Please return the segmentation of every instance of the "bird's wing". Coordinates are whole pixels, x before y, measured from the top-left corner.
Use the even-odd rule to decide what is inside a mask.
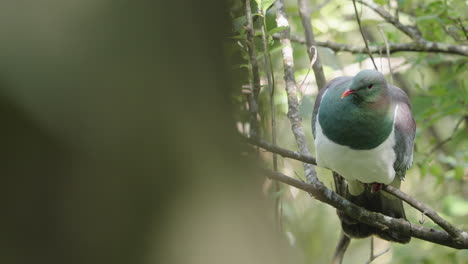
[[[394,168],[396,173],[400,179],[404,178],[407,169],[412,165],[413,159],[413,150],[416,127],[415,121],[414,121],[411,109],[411,105],[408,97],[404,91],[397,87],[389,85],[390,92],[393,101],[398,108],[395,118],[395,126],[394,124],[396,142],[394,148],[396,155],[396,159],[394,163]]]
[[[326,86],[322,88],[316,98],[312,117],[312,130],[314,138],[315,138],[315,126],[316,118],[321,101],[322,97],[324,94],[328,89],[332,89],[352,79],[352,77],[342,76],[343,77],[338,77],[329,82]]]

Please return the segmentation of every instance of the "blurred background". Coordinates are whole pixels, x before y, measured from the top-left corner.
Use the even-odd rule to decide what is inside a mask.
[[[195,1],[53,0],[3,0],[0,5],[0,68],[1,172],[0,263],[325,263],[329,261],[339,235],[338,221],[333,208],[321,204],[303,193],[285,186],[275,193],[255,168],[269,165],[270,154],[252,155],[252,149],[239,141],[236,128],[246,120],[240,90],[249,80],[248,71],[235,65],[246,64],[244,54],[230,37],[240,34],[234,23],[243,15],[242,2],[208,0],[201,3]],[[467,196],[466,61],[465,57],[439,54],[397,53],[391,56],[396,84],[410,92],[419,128],[415,164],[408,176],[403,189],[438,210],[444,217],[461,226],[466,223],[468,211]],[[317,38],[362,45],[348,0],[333,0],[312,15]],[[466,251],[457,251],[414,239],[409,245],[395,245],[380,261],[400,263],[460,263],[467,258]],[[308,139],[312,143],[309,121],[317,88],[312,74],[305,78],[309,63],[304,46],[294,44],[297,80],[305,80],[300,102]],[[279,145],[295,150],[287,119],[277,41],[270,41],[278,90],[275,99],[277,107]],[[327,79],[365,69],[367,55],[335,54],[325,49],[319,49]],[[363,263],[368,256],[368,240],[352,241],[345,263]],[[401,13],[416,16],[429,16],[440,8],[425,9],[430,2],[406,1]],[[269,139],[268,97],[262,90],[260,106],[263,138]],[[301,34],[296,2],[287,0],[287,10],[294,34]],[[281,172],[302,177],[301,165],[290,160],[279,160]],[[466,14],[456,1],[449,1],[445,12],[438,15],[442,20],[447,12],[452,12],[465,23]],[[459,44],[440,27],[426,32],[426,37]],[[390,25],[383,25],[387,36],[393,42],[405,41]],[[275,217],[274,198],[281,195],[281,230]],[[372,25],[377,17],[363,8],[363,23]],[[274,29],[274,9],[267,16],[268,28]],[[409,208],[410,221],[418,221],[422,216]],[[448,138],[452,138],[434,152],[431,148]],[[331,180],[325,171],[321,178],[328,184]],[[431,18],[417,23],[436,23]],[[383,43],[376,33],[373,42]],[[310,0],[310,6],[323,4]],[[462,34],[455,25],[454,34]],[[378,243],[378,249],[389,247]]]
[[[413,166],[408,172],[402,190],[438,211],[445,218],[459,227],[468,228],[468,114],[467,57],[462,55],[421,52],[397,52],[388,57],[384,48],[380,54],[373,54],[379,71],[384,73],[388,81],[403,89],[410,97],[417,126],[415,153]],[[316,201],[307,194],[292,187],[283,185],[278,192],[272,183],[266,180],[265,187],[272,202],[280,197],[282,231],[292,247],[299,250],[303,263],[329,263],[341,232],[334,208]],[[465,1],[412,0],[398,1],[378,0],[376,2],[406,25],[417,25],[425,39],[448,44],[467,45],[468,7]],[[348,0],[308,0],[315,39],[320,42],[330,41],[357,47],[364,47],[352,2]],[[314,102],[318,89],[305,44],[293,40],[305,40],[304,31],[299,13],[298,0],[285,0],[285,7],[290,25],[295,68],[295,77],[299,92],[300,112],[310,148],[313,154],[313,139],[310,125]],[[232,71],[242,82],[237,85],[238,95],[233,99],[237,106],[237,118],[239,130],[249,134],[249,114],[246,99],[249,94],[251,76],[247,44],[245,6],[241,1],[230,1],[230,12],[232,20],[232,34],[227,46],[228,53],[233,61]],[[274,3],[264,16],[269,53],[271,58],[275,82],[276,129],[278,145],[293,150],[298,150],[287,116],[287,105],[281,51],[283,47],[275,36],[285,28],[278,27],[275,20],[277,9]],[[468,254],[466,250],[455,250],[413,238],[408,245],[392,244],[377,239],[375,243],[377,253],[391,247],[390,251],[377,259],[372,263],[468,263]],[[261,87],[259,102],[260,137],[267,141],[272,140],[270,99],[261,33],[262,18],[257,4],[269,6],[272,1],[252,1],[251,6],[254,19],[256,57],[259,64]],[[342,75],[353,76],[362,69],[374,69],[368,55],[343,51],[336,53],[329,48],[319,45],[318,51],[327,81]],[[366,6],[356,4],[369,45],[385,47],[385,37],[389,43],[405,43],[413,41]],[[342,263],[366,263],[370,253],[370,239],[353,240]],[[301,162],[279,157],[279,171],[292,177],[305,179]],[[425,226],[437,228],[430,219],[424,219],[418,211],[406,205],[408,219],[414,223],[421,223]],[[318,168],[319,178],[330,187],[333,180],[329,171]],[[259,151],[266,167],[272,168],[272,153]]]
[[[256,163],[242,157],[243,148],[236,135],[231,99],[232,87],[223,48],[224,38],[229,35],[229,18],[227,6],[221,1],[204,1],[204,5],[194,1],[118,1],[7,0],[0,3],[0,105],[2,166],[1,171],[0,263],[283,263],[294,258],[293,250],[275,229],[268,199],[261,192],[262,177],[251,172]]]

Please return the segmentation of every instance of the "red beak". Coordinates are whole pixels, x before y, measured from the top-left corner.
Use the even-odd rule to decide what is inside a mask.
[[[347,90],[341,95],[341,99],[342,99],[347,96],[355,92],[354,90]]]

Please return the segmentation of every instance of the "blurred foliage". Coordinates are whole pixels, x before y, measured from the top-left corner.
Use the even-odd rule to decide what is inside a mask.
[[[147,264],[151,263],[230,264],[246,263],[275,264],[293,262],[289,253],[293,251],[274,229],[274,218],[269,215],[269,199],[257,190],[264,178],[255,176],[255,163],[242,155],[247,147],[241,142],[233,128],[234,123],[230,101],[233,86],[241,85],[243,78],[230,78],[221,40],[230,34],[225,2],[216,0],[203,1],[120,1],[4,0],[0,9],[0,117],[1,173],[0,263],[17,264],[33,263],[38,264]]]
[[[400,52],[391,55],[392,62],[403,61],[393,67],[395,85],[405,90],[410,97],[417,126],[417,133],[413,167],[408,171],[403,190],[433,208],[457,226],[468,230],[468,87],[466,79],[468,75],[467,58],[459,55],[418,52]],[[311,199],[309,195],[284,185],[281,191],[283,229],[292,246],[301,249],[305,263],[327,263],[331,258],[341,230],[334,209]],[[396,1],[378,0],[391,14],[397,15],[402,23],[417,26],[425,39],[459,45],[467,45],[468,9],[466,1],[400,0]],[[312,11],[312,23],[317,40],[338,42],[361,47],[363,45],[355,19],[351,1],[343,0],[314,0],[308,1]],[[274,101],[276,108],[278,141],[280,146],[295,150],[296,146],[287,117],[287,101],[284,89],[283,72],[279,40],[273,40],[271,34],[284,30],[275,24],[275,6],[265,11],[272,1],[263,1],[263,12],[254,16],[254,26],[257,33],[264,16],[268,39],[268,45],[273,62],[276,90]],[[414,239],[407,245],[394,244],[391,251],[378,259],[373,263],[467,263],[468,252],[456,250]],[[293,43],[296,79],[300,92],[301,106],[300,111],[310,148],[314,149],[310,122],[317,89],[313,75],[309,70],[310,65],[305,46]],[[245,78],[251,74],[245,42],[245,8],[240,1],[231,1],[230,14],[233,22],[232,37],[226,46],[230,59],[237,65],[231,69],[236,77]],[[327,79],[342,75],[351,75],[364,68],[370,68],[367,54],[335,53],[328,49],[319,47],[319,52]],[[384,41],[379,34],[378,25],[382,28],[389,43],[404,43],[412,40],[383,20],[370,9],[358,5],[364,28],[371,45],[384,45]],[[259,110],[262,138],[271,140],[269,96],[266,86],[266,77],[261,38],[257,36],[255,45],[259,61],[263,87],[259,99]],[[343,263],[364,263],[369,257],[369,239],[353,240]],[[242,83],[233,97],[239,123],[246,124],[248,115],[244,91],[249,89],[249,83]],[[303,36],[303,29],[299,15],[297,1],[290,0],[285,3],[293,36]],[[280,171],[304,179],[301,163],[287,159],[280,159]],[[409,220],[415,223],[421,222],[426,226],[436,226],[428,219],[422,219],[420,213],[406,206]],[[327,170],[318,169],[320,178],[329,186],[332,180]],[[266,166],[271,166],[271,153],[261,153]],[[258,13],[258,4],[261,0],[251,2],[253,13]],[[376,245],[383,250],[391,245],[379,240]],[[378,55],[376,61],[379,65],[382,60]],[[386,65],[386,57],[381,64]],[[388,71],[386,77],[390,80]]]

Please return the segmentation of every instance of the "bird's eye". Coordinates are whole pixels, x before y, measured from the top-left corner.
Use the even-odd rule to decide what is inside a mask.
[[[370,89],[374,86],[371,84],[366,87],[369,89]]]

